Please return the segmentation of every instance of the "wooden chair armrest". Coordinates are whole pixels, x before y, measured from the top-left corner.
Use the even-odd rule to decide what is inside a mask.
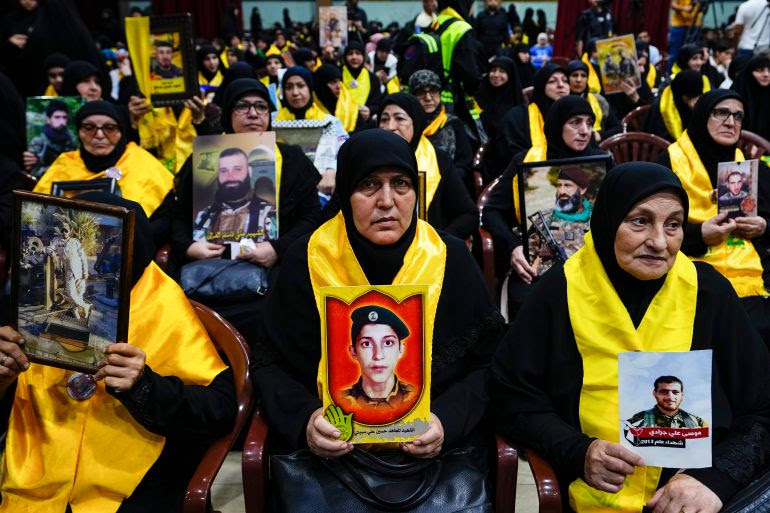
[[[222,450],[228,451],[230,447],[231,437],[228,435],[217,440],[212,443],[205,453],[195,473],[188,484],[187,491],[184,500],[182,513],[209,513],[210,509],[209,499],[211,486],[223,462],[220,456]]]
[[[266,449],[266,443],[268,431],[268,426],[258,410],[256,410],[250,423],[247,432],[242,453],[242,473],[245,508],[247,513],[260,513],[266,510],[267,505],[266,488],[268,477],[268,455]]]
[[[477,170],[473,170],[473,182],[475,194],[474,200],[478,198],[484,188],[483,178],[481,172]]]
[[[518,470],[518,452],[516,448],[511,445],[501,436],[497,434],[496,439],[497,465],[496,463],[496,494],[495,511],[499,513],[515,513]]]
[[[168,267],[169,257],[170,259],[171,248],[170,244],[163,244],[157,251],[154,259],[156,263],[162,270],[166,271]]]
[[[482,253],[482,265],[484,278],[491,293],[495,296],[497,283],[495,272],[495,260],[493,238],[489,232],[480,226],[479,231]]]
[[[526,454],[536,485],[538,495],[539,507],[539,513],[561,513],[562,509],[561,499],[559,485],[554,471],[548,462],[538,453],[531,449],[527,449]]]

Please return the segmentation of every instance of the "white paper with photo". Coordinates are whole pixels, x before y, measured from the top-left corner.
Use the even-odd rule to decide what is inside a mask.
[[[717,201],[719,213],[728,212],[728,220],[740,217],[751,217],[757,215],[758,191],[758,159],[732,162],[722,162],[718,164],[717,181]]]
[[[621,353],[618,358],[618,385],[620,420],[620,444],[643,457],[646,465],[673,468],[703,468],[712,466],[712,443],[710,426],[712,422],[711,380],[712,350],[685,352],[633,352]],[[655,381],[662,377],[667,379],[661,380],[655,393]]]

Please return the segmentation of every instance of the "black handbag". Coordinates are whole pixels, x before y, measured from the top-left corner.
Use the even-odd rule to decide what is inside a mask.
[[[318,457],[306,449],[287,455],[270,457],[270,471],[276,504],[281,511],[295,513],[368,513],[391,512],[433,513],[491,513],[493,509],[487,493],[486,472],[479,468],[479,455],[474,447],[451,450],[437,458],[421,460],[399,453],[373,454],[356,447],[352,452],[339,458],[327,459]]]
[[[194,261],[186,264],[181,269],[180,283],[187,297],[194,299],[225,299],[234,300],[247,299],[265,295],[268,287],[268,270],[263,267],[244,260],[210,259]]]
[[[735,495],[722,509],[720,513],[770,513],[770,472],[766,472],[759,478]]]

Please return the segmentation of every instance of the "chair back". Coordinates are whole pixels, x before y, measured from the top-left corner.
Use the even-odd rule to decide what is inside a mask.
[[[601,142],[599,146],[602,150],[606,151],[612,154],[616,164],[635,161],[656,162],[659,154],[665,151],[670,143],[662,138],[651,134],[640,132],[628,132],[615,135]]]
[[[566,67],[569,63],[570,59],[566,57],[560,56],[556,56],[551,59],[551,62],[558,65],[562,67]]]
[[[490,291],[494,297],[497,287],[497,280],[495,270],[495,258],[493,238],[491,234],[484,228],[481,222],[479,224],[479,231],[482,253],[482,268],[485,281]],[[479,196],[477,203],[480,219],[483,213],[484,208],[488,202],[492,192],[499,182],[500,176],[486,186]]]
[[[746,130],[742,130],[738,142],[738,146],[744,154],[747,159],[759,158],[766,155],[770,155],[770,142],[757,134]]]
[[[522,91],[522,95],[524,100],[526,104],[530,104],[533,93],[534,87],[532,86],[528,86],[530,87],[523,88]]]
[[[238,407],[238,411],[232,432],[214,441],[209,447],[188,486],[183,508],[183,513],[208,513],[210,509],[210,493],[211,485],[232,446],[245,425],[253,409],[253,387],[249,369],[251,352],[245,340],[231,324],[210,308],[190,299],[196,314],[222,357],[226,360],[233,372]]]
[[[645,120],[651,108],[651,105],[644,105],[635,108],[627,114],[622,120],[623,132],[629,132],[627,131],[637,132],[641,131]]]
[[[487,143],[481,144],[475,154],[472,167],[473,171],[474,200],[476,200],[484,187],[483,178],[483,173],[485,153],[489,144],[488,141]]]

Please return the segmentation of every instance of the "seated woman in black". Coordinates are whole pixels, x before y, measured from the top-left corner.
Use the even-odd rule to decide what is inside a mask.
[[[710,89],[704,88],[703,76],[698,71],[686,70],[678,73],[671,83],[665,86],[652,106],[645,120],[643,131],[655,135],[672,142],[679,138],[689,122],[692,110],[699,97]]]
[[[536,276],[536,271],[526,259],[521,239],[512,229],[519,226],[520,222],[517,218],[518,191],[514,189],[517,185],[518,180],[514,180],[516,170],[515,164],[521,162],[536,162],[546,160],[600,154],[604,153],[592,146],[593,137],[594,113],[587,101],[581,97],[569,95],[558,100],[552,105],[546,118],[544,129],[547,146],[533,147],[525,153],[521,152],[513,160],[500,179],[482,212],[482,226],[493,235],[495,241],[497,269],[513,270],[508,281],[508,320],[513,321],[519,308],[531,291],[531,285]]]
[[[742,128],[755,133],[766,139],[770,140],[770,106],[770,57],[760,56],[751,59],[732,84],[731,89],[739,93],[743,99],[745,111],[748,115],[743,124]]]
[[[261,395],[261,405],[280,451],[294,451],[306,447],[319,457],[335,458],[351,452],[353,445],[338,439],[340,434],[325,418],[316,383],[321,352],[321,319],[314,294],[323,286],[346,286],[428,284],[439,297],[434,312],[425,312],[433,321],[432,343],[431,419],[429,430],[416,441],[403,444],[399,451],[418,458],[432,458],[458,446],[483,444],[481,424],[486,408],[487,363],[495,347],[503,322],[463,241],[454,237],[437,233],[429,224],[416,218],[418,169],[413,149],[398,135],[377,129],[354,134],[340,149],[337,193],[341,200],[341,211],[313,233],[297,240],[286,256],[276,283],[267,299],[263,325],[264,335],[257,348],[256,379]],[[436,270],[444,277],[437,281]],[[387,223],[373,222],[385,218]]]
[[[313,230],[317,225],[320,214],[320,206],[316,189],[320,176],[313,165],[299,147],[277,143],[277,151],[282,157],[282,167],[276,170],[277,179],[280,183],[277,201],[279,234],[278,239],[256,243],[255,248],[237,257],[271,270],[277,264],[295,239]],[[172,209],[172,261],[176,268],[175,275],[182,265],[198,260],[222,258],[226,246],[202,240],[194,241],[192,231],[192,196],[193,176],[192,161],[189,157],[175,179],[176,198]],[[221,123],[226,133],[264,132],[270,130],[270,112],[273,108],[267,88],[255,79],[242,78],[229,83],[223,95]],[[248,339],[252,339],[259,316],[257,309],[259,298],[249,301],[221,298],[205,300],[227,319]]]
[[[580,96],[584,98],[588,101],[595,116],[594,129],[594,136],[597,141],[603,140],[622,131],[622,127],[618,119],[615,115],[608,102],[601,94],[589,92],[588,83],[588,65],[579,60],[573,60],[568,63],[566,70],[570,86],[570,94]]]
[[[498,432],[540,452],[555,469],[562,493],[564,511],[617,511],[642,513],[644,505],[657,512],[692,512],[715,513],[735,494],[766,469],[770,451],[770,391],[767,371],[770,357],[729,283],[709,265],[691,262],[679,250],[688,213],[688,195],[672,171],[654,163],[631,162],[616,167],[608,173],[599,190],[585,246],[562,265],[554,266],[543,276],[501,344],[493,362],[495,423]],[[712,467],[687,469],[644,466],[642,457],[619,444],[618,355],[626,351],[685,352],[713,349],[713,368],[700,370],[711,378],[712,438]]]

